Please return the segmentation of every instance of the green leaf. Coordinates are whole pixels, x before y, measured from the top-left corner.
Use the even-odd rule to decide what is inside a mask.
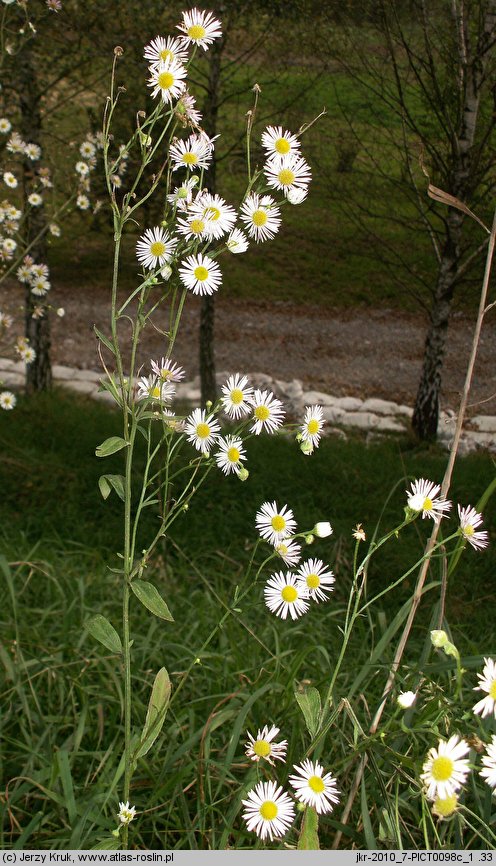
[[[88,850],[117,850],[121,848],[121,841],[118,836],[116,837],[112,836],[105,839],[103,839],[90,849]]]
[[[314,808],[308,805],[304,814],[297,847],[298,850],[319,850],[318,823],[318,815]]]
[[[171,694],[171,685],[167,670],[161,667],[156,676],[152,688],[145,723],[141,737],[140,744],[136,755],[136,759],[147,754],[160,733],[164,723],[165,717]]]
[[[321,699],[319,691],[312,686],[302,691],[295,692],[295,697],[303,714],[307,728],[312,738],[315,737],[319,730],[321,722]]]
[[[125,498],[124,482],[125,480],[122,475],[102,475],[99,479],[99,486],[102,496],[106,501],[112,489],[112,487],[123,502]]]
[[[120,638],[116,630],[106,618],[102,614],[97,614],[85,622],[84,626],[91,635],[113,653],[122,653],[122,646]]]
[[[129,444],[121,437],[114,436],[107,439],[100,445],[97,447],[95,452],[97,457],[105,457],[117,452],[127,446]]]
[[[94,325],[94,331],[97,337],[106,347],[112,354],[116,355],[115,349],[109,339]]]
[[[370,815],[365,782],[365,777],[362,775],[361,784],[361,808],[363,827],[366,845],[370,850],[377,850],[378,846],[373,830]]]
[[[159,594],[155,586],[148,582],[140,580],[135,580],[131,582],[131,588],[134,594],[145,607],[157,616],[165,620],[173,622],[174,620],[165,602]]]

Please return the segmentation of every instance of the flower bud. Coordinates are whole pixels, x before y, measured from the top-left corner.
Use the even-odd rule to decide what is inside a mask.
[[[443,648],[448,642],[448,637],[445,631],[441,630],[432,630],[430,631],[432,645],[437,648]]]
[[[247,480],[249,476],[249,472],[246,468],[242,466],[239,470],[237,474],[240,481],[244,481],[243,482]]]
[[[320,522],[315,525],[313,532],[320,538],[324,538],[330,536],[333,532],[332,528],[329,522]]]

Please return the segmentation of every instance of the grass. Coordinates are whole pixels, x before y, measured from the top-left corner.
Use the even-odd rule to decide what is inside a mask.
[[[255,782],[255,769],[242,754],[245,734],[273,719],[289,742],[289,759],[299,762],[308,739],[292,692],[298,683],[311,683],[324,693],[338,653],[345,606],[351,583],[351,528],[360,520],[370,537],[377,523],[385,532],[401,519],[407,477],[440,478],[447,458],[443,451],[414,448],[407,440],[389,440],[365,447],[362,439],[327,440],[311,459],[304,458],[289,440],[260,438],[249,443],[250,479],[244,484],[212,472],[168,541],[149,566],[146,576],[160,588],[176,620],[165,624],[134,604],[132,614],[135,726],[142,726],[153,676],[164,663],[170,672],[174,697],[163,734],[147,756],[140,760],[131,796],[143,815],[132,832],[133,846],[156,848],[192,848],[253,847],[253,838],[245,834],[239,818],[240,799]],[[21,401],[17,412],[0,416],[1,474],[2,600],[2,753],[4,781],[2,847],[90,847],[110,838],[120,786],[122,701],[120,661],[89,636],[83,625],[92,614],[103,613],[119,629],[119,576],[108,569],[119,563],[121,504],[113,495],[104,503],[96,486],[103,464],[93,455],[97,443],[118,431],[118,415],[97,404],[58,392]],[[316,542],[310,552],[329,561],[337,577],[333,599],[290,625],[268,615],[255,588],[216,632],[219,611],[231,606],[234,587],[240,582],[255,535],[254,513],[265,498],[289,502],[301,527],[310,527],[319,519],[330,519],[335,530],[331,539]],[[449,590],[447,615],[468,669],[480,666],[479,652],[488,652],[493,632],[491,576],[494,570],[494,551],[464,553]],[[336,701],[351,690],[358,671],[379,651],[363,685],[371,709],[378,699],[394,644],[395,615],[412,592],[413,576],[360,620],[336,689]],[[418,521],[388,546],[370,570],[368,593],[374,594],[399,576],[420,554],[429,527]],[[317,750],[338,776],[342,791],[349,790],[354,772],[349,751],[357,734],[349,717],[343,714]],[[454,479],[453,498],[475,503],[493,474],[492,460],[483,453],[460,459]],[[408,685],[421,655],[438,593],[435,589],[427,596],[399,679]],[[343,845],[365,845],[360,816],[345,829]],[[328,848],[340,821],[332,815],[321,820],[321,845]],[[447,665],[435,659],[428,674],[449,684]],[[395,737],[375,754],[385,774]],[[494,527],[494,503],[485,508],[485,525]],[[353,707],[364,727],[368,716],[360,700]],[[117,457],[105,461],[105,472],[119,471]],[[150,533],[155,521],[151,513],[144,531]]]

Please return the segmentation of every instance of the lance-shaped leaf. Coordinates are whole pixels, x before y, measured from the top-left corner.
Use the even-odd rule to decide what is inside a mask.
[[[174,620],[169,610],[167,605],[158,592],[155,586],[148,582],[136,579],[131,582],[131,588],[134,594],[145,607],[157,616],[165,620],[173,622]]]
[[[321,699],[319,691],[313,687],[309,687],[303,691],[299,691],[295,692],[295,696],[304,717],[307,728],[312,738],[315,737],[319,730],[321,722]]]
[[[99,488],[102,496],[106,501],[112,489],[112,487],[123,502],[125,498],[124,483],[124,477],[121,475],[102,475],[99,479]]]
[[[161,667],[156,676],[152,688],[145,723],[136,755],[135,759],[146,755],[160,733],[164,723],[165,717],[171,694],[171,685],[167,670]]]
[[[315,809],[308,805],[304,814],[298,842],[297,847],[298,850],[319,850],[318,823],[318,815]]]
[[[103,458],[117,452],[125,447],[129,444],[121,437],[114,436],[107,439],[100,445],[96,449],[95,453],[97,457]]]
[[[106,617],[100,614],[97,614],[85,622],[84,626],[91,635],[113,653],[122,653],[122,646],[120,638],[117,632]]]

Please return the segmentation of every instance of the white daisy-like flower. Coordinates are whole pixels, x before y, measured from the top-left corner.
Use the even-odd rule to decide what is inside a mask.
[[[437,498],[440,491],[440,486],[424,479],[420,479],[413,482],[410,489],[406,491],[408,507],[413,511],[418,512],[422,512],[422,518],[429,517],[437,523],[451,507],[451,502],[441,498]]]
[[[263,758],[269,763],[274,766],[274,761],[279,760],[284,762],[287,749],[287,739],[276,743],[274,739],[279,733],[280,728],[273,726],[270,728],[266,725],[261,730],[259,729],[255,738],[247,731],[248,741],[245,746],[245,755],[255,762],[259,762]]]
[[[276,615],[283,619],[287,619],[288,613],[294,621],[309,610],[308,594],[300,582],[298,582],[295,576],[288,571],[285,575],[282,571],[272,575],[267,581],[264,590],[265,605]]]
[[[301,546],[294,541],[285,539],[277,543],[274,547],[275,551],[279,555],[286,565],[290,566],[298,564],[301,558]]]
[[[480,770],[480,775],[487,783],[490,787],[495,788],[496,786],[496,736],[492,735],[491,741],[486,748],[486,752],[482,757],[483,769]]]
[[[464,739],[460,739],[457,735],[453,735],[448,741],[440,740],[437,748],[431,748],[423,765],[423,771],[420,778],[426,788],[426,796],[433,801],[438,797],[443,799],[452,795],[464,784],[469,771],[468,761],[462,757],[469,752],[469,746]]]
[[[208,169],[212,157],[211,156],[212,151],[208,137],[197,134],[193,134],[184,140],[180,139],[175,139],[171,144],[169,150],[169,156],[172,163],[172,170],[177,170],[178,168],[185,167],[191,170],[196,170],[200,168]]]
[[[177,209],[182,211],[187,210],[192,201],[194,188],[198,185],[198,178],[193,176],[187,180],[180,186],[175,188],[173,192],[167,196],[168,202],[174,205]]]
[[[187,68],[181,63],[174,59],[169,59],[156,66],[151,66],[151,77],[148,82],[148,86],[153,88],[151,95],[153,99],[160,94],[163,102],[171,103],[173,99],[177,99],[181,94],[186,86],[184,80],[187,76]]]
[[[476,531],[476,528],[482,524],[483,519],[481,514],[476,512],[475,508],[468,506],[463,508],[458,504],[458,511],[460,523],[460,533],[470,544],[475,549],[482,549],[488,546],[488,535],[487,531]]]
[[[325,423],[323,415],[323,411],[322,406],[314,405],[306,408],[303,425],[300,428],[302,440],[310,443],[314,447],[318,447],[321,436],[321,431]]]
[[[176,27],[185,35],[181,38],[188,44],[197,45],[206,50],[213,41],[222,35],[221,26],[221,22],[215,18],[212,12],[200,10],[195,8],[190,11],[183,11],[183,21]]]
[[[18,184],[17,179],[13,173],[8,171],[3,174],[3,180],[6,185],[11,188],[16,188]]]
[[[197,213],[193,213],[190,209],[187,216],[178,218],[177,223],[177,232],[187,238],[194,238],[199,240],[207,236],[207,224],[204,218]]]
[[[275,189],[280,190],[286,195],[293,190],[301,190],[306,191],[311,180],[311,170],[304,158],[301,155],[297,154],[286,157],[282,157],[276,156],[268,160],[264,167],[264,172],[268,186]]]
[[[62,307],[60,307],[56,309],[56,314],[59,318],[63,318],[65,315],[65,309]]]
[[[205,233],[207,237],[218,239],[231,230],[236,220],[236,213],[233,207],[227,204],[221,196],[205,192],[199,195],[191,207],[191,213],[196,215],[205,222]]]
[[[90,202],[88,197],[84,194],[80,194],[77,196],[76,203],[77,207],[82,210],[87,210],[90,206]]]
[[[8,134],[11,130],[12,126],[10,121],[7,118],[3,117],[4,118],[0,118],[0,134]]]
[[[325,772],[319,763],[304,759],[301,765],[293,765],[297,775],[290,776],[289,781],[295,791],[295,795],[301,802],[314,808],[320,814],[332,812],[335,804],[339,802],[339,792],[336,785],[336,781],[331,772]]]
[[[31,276],[33,280],[36,277],[44,277],[48,278],[49,274],[49,269],[47,264],[43,263],[33,263],[31,266]]]
[[[496,718],[496,662],[490,658],[484,658],[484,666],[482,674],[477,674],[479,682],[478,686],[473,689],[476,691],[481,691],[486,692],[486,696],[473,707],[473,712],[480,715],[484,718],[489,715],[494,715]]]
[[[79,150],[80,154],[83,158],[87,159],[91,158],[95,156],[96,150],[95,146],[90,140],[85,140],[80,146]]]
[[[137,384],[137,400],[149,398],[165,403],[170,403],[175,394],[175,386],[170,382],[163,380],[153,374],[147,377],[141,377]]]
[[[8,391],[4,391],[0,393],[0,408],[7,411],[13,410],[15,406],[17,401],[15,396],[12,392]]]
[[[270,195],[260,197],[257,193],[250,193],[243,202],[240,209],[240,218],[244,222],[248,234],[258,242],[262,242],[274,237],[278,230],[281,222],[280,212],[279,208]]]
[[[220,450],[214,456],[218,467],[227,475],[233,472],[238,474],[242,467],[242,461],[246,460],[246,454],[243,447],[243,443],[241,438],[229,435],[224,438],[219,437],[217,444]]]
[[[84,161],[80,160],[75,164],[75,169],[76,173],[83,177],[87,176],[89,174],[90,170],[88,163]]]
[[[285,130],[280,126],[268,126],[262,135],[262,145],[269,156],[284,156],[293,155],[300,152],[300,144],[296,136]]]
[[[136,254],[139,262],[146,268],[150,270],[160,267],[168,263],[172,259],[178,240],[170,237],[168,231],[160,227],[156,227],[146,230],[137,243],[136,248]]]
[[[31,265],[23,263],[17,270],[16,275],[18,280],[23,283],[27,283],[30,282],[33,276],[32,274]]]
[[[333,572],[326,567],[321,559],[310,559],[301,565],[296,575],[297,579],[307,588],[309,597],[317,602],[328,600],[328,593],[332,591],[335,580]]]
[[[17,348],[18,353],[23,361],[27,364],[31,363],[35,360],[36,356],[35,350],[31,347],[27,345],[22,345]]]
[[[179,269],[179,274],[181,282],[191,291],[197,295],[210,295],[217,291],[222,281],[222,275],[218,264],[208,256],[198,253],[197,255],[189,256],[183,261],[182,265]]]
[[[185,430],[188,441],[192,443],[197,450],[201,451],[204,455],[208,456],[211,448],[219,439],[220,427],[213,414],[207,415],[206,410],[202,410],[198,407],[187,417],[185,425]]]
[[[259,436],[263,429],[270,433],[274,432],[283,423],[285,411],[281,401],[274,397],[271,391],[257,389],[254,392],[252,400],[253,418],[254,422],[249,430]]]
[[[2,243],[2,246],[4,250],[8,255],[12,255],[15,251],[17,247],[17,242],[12,238],[5,238]]]
[[[231,232],[226,242],[226,246],[229,251],[234,254],[239,254],[244,252],[248,249],[249,243],[245,234],[240,229],[234,228]]]
[[[415,692],[411,691],[407,691],[398,694],[396,701],[400,708],[405,710],[409,708],[413,705],[415,701],[417,696]]]
[[[199,128],[202,120],[202,114],[195,108],[196,100],[194,96],[188,92],[184,91],[177,103],[175,109],[176,115],[182,122],[184,126],[188,124],[193,127]]]
[[[188,53],[183,41],[178,37],[170,37],[165,38],[158,36],[144,48],[144,56],[150,63],[155,65],[173,60],[180,63],[186,62],[188,58]]]
[[[253,388],[249,386],[247,377],[236,373],[228,378],[221,390],[222,394],[221,400],[224,410],[230,418],[238,419],[249,414],[252,410]]]
[[[39,297],[45,296],[50,289],[51,285],[49,281],[46,277],[42,276],[35,276],[31,283],[31,292],[35,295]]]
[[[11,327],[13,323],[13,319],[11,315],[1,312],[0,313],[0,329],[7,330]]]
[[[294,205],[298,205],[302,203],[307,197],[308,189],[298,188],[295,187],[288,190],[286,194],[286,198],[289,203]]]
[[[60,237],[61,235],[61,230],[59,226],[55,223],[50,223],[49,227],[49,231],[52,236],[56,237]]]
[[[268,782],[259,782],[242,803],[246,807],[243,813],[243,818],[247,825],[248,830],[253,831],[263,840],[268,837],[271,841],[275,838],[282,838],[293,822],[295,813],[293,802],[281,786],[277,786],[277,782],[270,781]]]
[[[128,800],[126,803],[122,802],[119,803],[119,807],[118,818],[121,824],[126,825],[130,823],[134,819],[136,815],[136,809],[134,806],[130,806]]]
[[[43,201],[42,196],[38,193],[34,192],[29,195],[27,200],[29,204],[33,207],[38,207],[42,205]]]
[[[17,154],[23,154],[26,144],[21,137],[17,132],[13,132],[8,141],[6,147],[9,152]]]
[[[33,143],[27,143],[24,149],[24,155],[32,161],[36,161],[40,159],[42,153],[41,149],[37,144]]]
[[[184,368],[174,362],[168,357],[163,357],[158,361],[151,360],[151,368],[155,375],[164,381],[175,382],[181,381],[184,377],[185,373]]]
[[[273,503],[265,502],[257,513],[255,522],[258,530],[261,537],[265,539],[274,546],[295,533],[297,526],[292,510],[285,504],[280,510],[275,501]]]
[[[458,797],[455,793],[444,798],[436,797],[432,806],[432,811],[435,816],[442,819],[448,818],[456,812],[459,804]]]

